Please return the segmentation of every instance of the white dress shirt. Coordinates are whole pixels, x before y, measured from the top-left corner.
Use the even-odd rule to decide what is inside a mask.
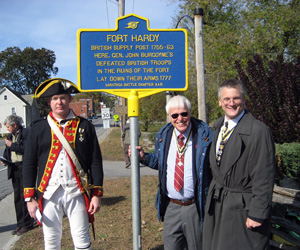
[[[173,199],[180,200],[185,200],[194,198],[194,188],[192,158],[192,137],[190,137],[184,155],[184,184],[182,189],[178,192],[175,190],[174,183],[175,166],[176,162],[177,150],[177,145],[176,141],[178,137],[180,133],[175,127],[174,129],[177,137],[176,139],[173,132],[167,160],[167,193],[168,197]],[[191,129],[191,124],[188,129],[184,134],[184,144],[187,141],[189,133]]]
[[[224,121],[223,125],[220,130],[218,137],[218,139],[216,145],[216,157],[217,159],[219,149],[220,147],[220,145],[222,137],[222,133],[223,129],[225,126],[225,122],[228,122],[228,131],[229,131],[235,127],[238,123],[240,119],[241,119],[245,112],[244,110],[239,116],[233,119],[229,120],[228,120],[226,116],[224,117]],[[227,138],[229,139],[231,135]]]

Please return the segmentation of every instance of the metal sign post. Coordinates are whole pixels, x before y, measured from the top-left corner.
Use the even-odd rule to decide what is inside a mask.
[[[110,127],[110,109],[108,108],[102,108],[101,111],[101,115],[103,123],[103,128],[106,129],[106,140],[108,143],[108,134],[107,129],[111,128]]]
[[[142,249],[141,224],[140,185],[139,152],[135,149],[139,142],[139,127],[138,123],[139,109],[139,99],[164,91],[185,91],[188,87],[188,61],[187,32],[183,29],[149,29],[149,20],[134,14],[132,14],[116,19],[117,29],[81,29],[77,31],[78,49],[78,87],[83,92],[101,91],[128,99],[128,117],[130,117],[130,140],[132,152],[131,159],[132,196],[133,250]]]
[[[206,107],[205,83],[204,62],[204,57],[203,36],[203,21],[202,21],[204,13],[203,14],[203,9],[199,8],[194,9],[195,18],[194,16],[195,24],[195,48],[196,58],[197,80],[198,102],[198,114],[199,112],[198,118],[204,121],[205,122],[207,122]]]
[[[140,177],[139,158],[139,154],[137,150],[132,150],[131,161],[131,184],[132,190],[131,188],[132,198],[132,221],[133,239],[133,243],[134,249],[142,249],[141,222],[141,212],[140,189]],[[138,117],[130,117],[130,140],[132,148],[134,148],[139,145],[139,137],[137,131],[139,131]]]

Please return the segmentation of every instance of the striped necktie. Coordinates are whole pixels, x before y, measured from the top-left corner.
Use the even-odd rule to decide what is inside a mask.
[[[223,128],[222,135],[222,136],[219,149],[216,160],[217,162],[218,167],[220,164],[221,159],[224,148],[228,138],[227,134],[228,128],[228,121],[226,121]]]
[[[179,150],[177,152],[175,169],[174,180],[174,187],[177,192],[178,192],[182,189],[183,185],[184,172],[184,149],[183,151],[184,144],[183,139],[184,141],[184,137],[181,133],[178,137],[178,148]],[[181,152],[182,150],[183,152]]]

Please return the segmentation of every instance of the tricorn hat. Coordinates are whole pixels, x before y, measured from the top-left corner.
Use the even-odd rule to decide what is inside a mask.
[[[55,95],[64,94],[68,94],[79,93],[79,91],[76,85],[70,81],[62,78],[53,78],[45,81],[39,85],[35,92],[35,98],[39,98],[48,97]]]

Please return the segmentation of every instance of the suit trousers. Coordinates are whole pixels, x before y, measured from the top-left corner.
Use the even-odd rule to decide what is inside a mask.
[[[124,151],[124,157],[126,165],[126,166],[130,164],[130,158],[128,154],[129,145],[131,144],[124,144],[124,149],[123,147]]]
[[[14,192],[14,202],[16,215],[17,223],[17,227],[30,229],[33,227],[33,223],[34,221],[30,216],[27,209],[27,205],[24,199],[23,190],[23,186],[22,167],[22,163],[16,163],[12,166],[12,175],[11,173],[12,179],[12,184]]]
[[[89,225],[88,214],[83,194],[76,197],[70,197],[66,191],[60,186],[55,192],[52,196],[50,200],[43,199],[43,230],[45,245],[45,250],[61,250],[62,227],[63,217],[65,214],[68,218],[73,242],[75,249],[90,249],[91,243],[89,232]]]
[[[163,239],[164,245],[164,250],[202,250],[202,237],[201,224],[195,203],[187,206],[183,206],[169,202],[164,219]]]

